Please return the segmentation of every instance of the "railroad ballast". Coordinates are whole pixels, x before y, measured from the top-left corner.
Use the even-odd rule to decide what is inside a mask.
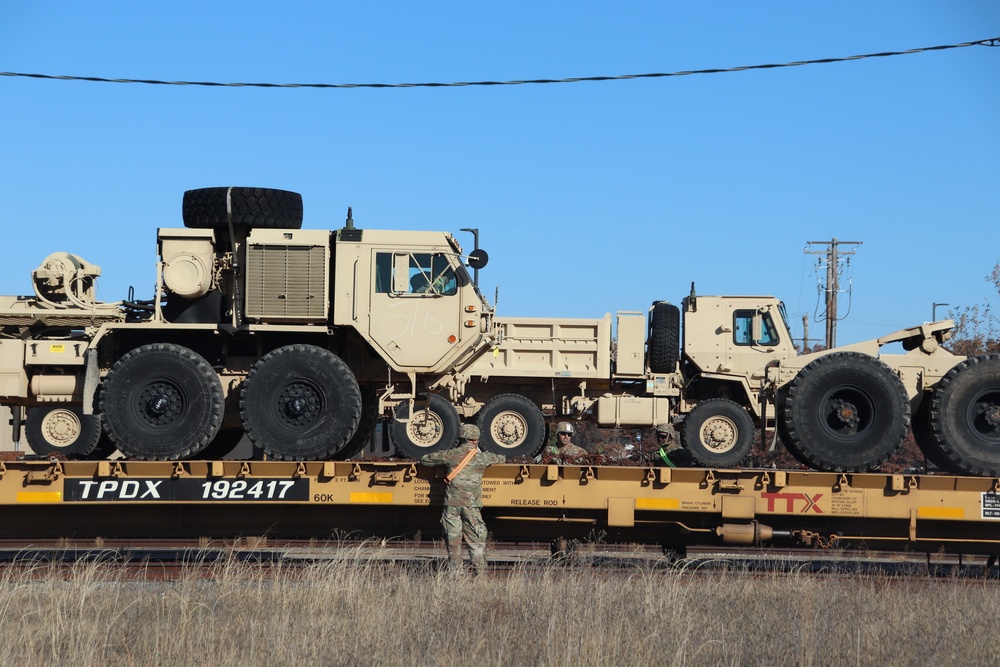
[[[49,255],[33,273],[34,295],[0,297],[0,402],[12,408],[16,441],[22,428],[34,452],[84,459],[104,459],[116,450],[135,460],[222,459],[245,436],[268,458],[293,461],[347,459],[357,455],[381,418],[399,455],[411,457],[453,446],[462,421],[479,425],[481,448],[513,457],[538,455],[556,420],[591,420],[604,427],[647,427],[668,422],[699,465],[711,468],[738,467],[749,455],[759,429],[766,443],[776,438],[805,466],[830,473],[875,470],[895,453],[910,430],[928,459],[947,472],[980,476],[1000,475],[1000,354],[965,359],[943,348],[955,323],[949,320],[919,324],[869,341],[800,356],[794,347],[783,304],[774,297],[696,295],[693,286],[679,306],[658,300],[646,311],[623,311],[595,319],[498,316],[466,268],[484,269],[488,256],[477,246],[469,253],[447,232],[361,229],[351,216],[339,230],[302,230],[303,204],[298,193],[264,188],[222,187],[187,191],[182,204],[183,228],[159,229],[155,292],[149,299],[102,303],[95,298],[99,267],[65,251]],[[901,354],[882,353],[882,347],[898,342]]]

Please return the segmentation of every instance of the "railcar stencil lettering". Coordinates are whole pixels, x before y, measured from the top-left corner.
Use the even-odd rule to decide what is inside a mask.
[[[309,480],[259,479],[219,479],[211,480],[189,479],[123,479],[85,480],[67,479],[65,483],[65,502],[104,502],[113,501],[182,502],[211,501],[235,502],[276,501],[307,501],[309,497]]]
[[[1000,495],[994,492],[987,492],[982,494],[982,517],[985,519],[1000,519]]]

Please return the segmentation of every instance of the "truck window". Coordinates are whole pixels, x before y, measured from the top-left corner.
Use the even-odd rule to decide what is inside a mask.
[[[409,286],[406,294],[432,294],[449,296],[457,293],[458,282],[454,268],[450,264],[446,255],[436,253],[412,253],[409,258],[407,282]],[[391,293],[393,284],[393,252],[378,252],[376,258],[375,292],[380,293]]]
[[[778,344],[779,339],[775,325],[770,313],[759,314],[757,310],[735,310],[734,317],[734,344],[748,346],[756,344],[769,346]],[[760,340],[753,341],[753,327],[754,317],[761,315],[761,329]]]

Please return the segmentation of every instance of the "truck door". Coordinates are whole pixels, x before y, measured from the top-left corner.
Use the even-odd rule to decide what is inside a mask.
[[[375,289],[372,295],[369,322],[369,338],[380,348],[386,357],[399,367],[432,369],[450,353],[461,348],[463,335],[462,316],[463,288],[469,284],[468,274],[455,256],[444,253],[375,250],[373,258],[375,269]]]
[[[727,365],[733,374],[744,376],[751,380],[752,385],[763,379],[765,366],[772,359],[781,357],[783,348],[787,341],[783,341],[769,306],[758,308],[737,308],[733,310],[732,338],[728,346]]]

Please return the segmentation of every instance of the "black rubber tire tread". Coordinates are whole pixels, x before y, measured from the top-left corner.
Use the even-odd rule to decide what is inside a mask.
[[[648,361],[650,369],[653,373],[673,373],[679,358],[680,314],[678,307],[666,301],[658,301],[653,303],[650,318],[648,344]]]
[[[112,456],[117,450],[117,446],[106,433],[102,433],[95,449],[86,456],[86,460],[105,460]]]
[[[546,428],[545,418],[538,406],[528,398],[518,394],[501,394],[490,399],[480,411],[476,421],[480,431],[479,449],[505,456],[509,458],[523,456],[535,456],[545,444]],[[496,440],[493,428],[503,425],[496,422],[498,418],[514,421],[510,425],[523,434],[515,444],[506,445]]]
[[[186,347],[170,343],[154,343],[137,348],[127,353],[114,364],[102,385],[99,404],[105,430],[119,451],[126,457],[144,460],[175,460],[195,456],[214,439],[220,428],[224,413],[224,394],[218,375],[204,358]]]
[[[783,407],[785,432],[788,436],[789,449],[797,449],[808,466],[821,471],[842,472],[857,472],[875,470],[898,450],[910,428],[910,409],[905,388],[899,377],[883,362],[875,357],[861,353],[844,351],[821,356],[805,366],[789,384]],[[836,398],[852,405],[860,423],[856,431],[851,432],[832,417]]]
[[[682,443],[697,464],[713,468],[730,468],[738,466],[750,453],[754,442],[755,428],[752,418],[740,404],[728,399],[715,398],[705,400],[697,404],[685,419],[681,437]],[[714,451],[701,439],[701,428],[714,420],[718,420],[735,429],[734,445],[728,451]]]
[[[39,456],[60,455],[70,458],[86,458],[96,449],[102,433],[100,417],[96,415],[84,415],[81,407],[58,404],[32,407],[27,410],[25,420],[25,437],[33,452]],[[65,417],[79,424],[79,431],[73,441],[60,445],[46,435],[46,420],[51,424],[52,419],[59,419],[54,413],[66,413]]]
[[[950,370],[937,385],[932,400],[930,418],[935,440],[945,456],[961,474],[996,477],[1000,475],[1000,391],[1000,354],[988,354],[966,359]]]
[[[415,442],[408,432],[408,422],[401,421],[409,416],[409,407],[407,402],[400,403],[395,410],[395,416],[390,429],[390,438],[398,454],[407,458],[418,459],[425,454],[457,447],[460,422],[458,414],[450,402],[436,394],[430,394],[426,401],[422,398],[417,398],[414,402],[415,419],[420,419],[426,405],[431,414],[429,427],[431,431],[421,443]]]
[[[240,403],[240,412],[245,431],[255,446],[274,459],[285,460],[325,460],[334,456],[346,445],[357,429],[361,413],[361,393],[355,376],[345,362],[329,350],[312,345],[294,344],[276,349],[266,354],[253,365],[244,383]]]
[[[953,464],[943,452],[934,435],[930,415],[931,404],[933,399],[931,393],[922,398],[921,402],[911,420],[911,430],[915,442],[926,460],[942,471],[954,474],[963,474],[960,470]]]
[[[797,449],[792,441],[787,429],[783,411],[778,414],[775,424],[780,442],[789,453],[800,463],[807,468],[811,466],[810,462],[806,459],[802,453]]]
[[[299,193],[270,188],[232,187],[213,187],[185,191],[183,196],[182,215],[185,227],[204,229],[228,227],[230,222],[235,226],[280,229],[301,229],[303,217],[302,197]]]
[[[361,387],[361,414],[358,425],[354,434],[348,442],[333,458],[337,460],[347,460],[359,454],[369,443],[379,419],[378,408],[378,392],[372,387]]]

